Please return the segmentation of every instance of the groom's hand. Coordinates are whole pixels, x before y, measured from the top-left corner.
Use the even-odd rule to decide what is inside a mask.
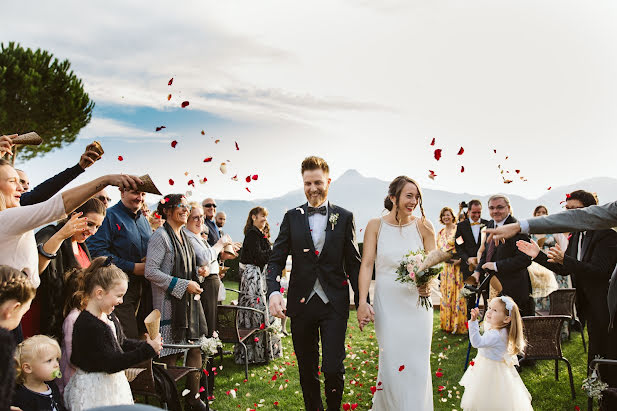
[[[285,312],[284,312],[286,308],[284,300],[281,294],[277,293],[273,293],[269,299],[269,307],[270,313],[274,316],[278,318],[285,319]]]
[[[374,311],[370,304],[369,305],[366,301],[362,301],[359,305],[357,309],[357,317],[359,325],[360,330],[363,331],[363,328],[370,322],[374,320]]]

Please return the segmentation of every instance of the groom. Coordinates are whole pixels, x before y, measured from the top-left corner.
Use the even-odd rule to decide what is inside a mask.
[[[321,370],[324,374],[327,410],[340,410],[344,381],[345,338],[349,311],[349,282],[353,288],[355,304],[358,305],[358,274],[361,260],[356,240],[354,219],[352,213],[327,201],[330,182],[328,165],[324,159],[312,156],[302,161],[301,170],[307,203],[286,212],[268,264],[267,279],[270,313],[276,317],[284,318],[285,314],[291,318],[292,339],[297,360],[306,411],[323,410],[318,369],[320,334],[322,346],[322,363]],[[289,286],[287,312],[280,290],[280,276],[289,254],[292,254],[292,273]]]

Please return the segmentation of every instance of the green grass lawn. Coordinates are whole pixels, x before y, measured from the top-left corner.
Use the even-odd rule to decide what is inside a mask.
[[[284,352],[283,357],[266,365],[251,365],[249,369],[249,379],[245,382],[243,365],[235,365],[232,354],[225,356],[222,366],[217,372],[215,388],[215,399],[211,405],[216,411],[262,409],[302,410],[303,403],[296,361],[290,336],[283,339]],[[573,332],[571,340],[563,344],[564,356],[572,363],[577,399],[572,402],[565,364],[560,365],[559,381],[554,380],[554,361],[540,361],[535,366],[524,368],[521,376],[533,399],[532,404],[535,410],[574,410],[576,405],[582,409],[586,408],[586,397],[580,388],[585,375],[586,359],[579,332]],[[435,310],[431,358],[435,410],[458,410],[463,390],[458,384],[463,372],[468,340],[467,336],[456,336],[442,332],[439,327],[439,312]],[[355,312],[351,312],[348,325],[345,388],[343,403],[358,404],[356,410],[370,410],[372,396],[370,387],[376,385],[378,358],[378,348],[372,324],[362,332],[358,329]],[[237,283],[225,282],[227,287],[237,289]],[[238,297],[228,292],[228,300]],[[444,374],[441,378],[434,374],[439,370]],[[233,351],[233,346],[225,346],[227,350]],[[220,366],[218,357],[216,364]]]

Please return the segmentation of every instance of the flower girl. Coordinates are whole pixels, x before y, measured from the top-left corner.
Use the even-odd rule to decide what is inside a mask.
[[[100,257],[93,260],[91,265],[84,272],[83,291],[87,297],[87,306],[79,315],[73,327],[73,334],[71,362],[77,369],[65,389],[64,396],[67,407],[72,411],[78,411],[107,405],[134,404],[128,381],[123,371],[143,361],[154,357],[160,352],[162,345],[160,336],[154,340],[138,341],[125,338],[118,320],[112,313],[116,305],[121,304],[128,287],[128,279],[124,272],[111,263],[111,258]]]
[[[481,336],[477,319],[479,311],[477,307],[472,310],[469,325],[469,336],[472,346],[478,349],[478,355],[474,359],[461,379],[460,384],[466,388],[461,401],[461,408],[466,411],[495,410],[532,410],[531,403],[531,396],[525,386],[514,366],[517,362],[516,355],[523,351],[525,344],[523,333],[522,321],[518,307],[511,297],[501,296],[492,299],[489,303],[484,322],[486,330]]]

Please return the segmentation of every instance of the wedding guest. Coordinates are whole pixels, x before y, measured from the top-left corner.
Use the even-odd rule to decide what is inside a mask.
[[[441,279],[440,284],[441,299],[440,304],[440,326],[442,330],[455,334],[466,334],[467,330],[465,325],[467,318],[467,305],[465,299],[459,297],[460,292],[464,285],[462,274],[460,269],[461,259],[459,258],[443,263],[443,272],[439,275]],[[454,215],[454,211],[449,207],[444,207],[440,212],[439,220],[445,227],[440,230],[437,236],[437,247],[444,251],[449,251],[453,249],[455,244],[456,223],[457,221]]]
[[[92,150],[93,145],[91,144],[86,147],[85,151],[81,156],[78,163],[75,166],[68,168],[38,185],[29,192],[30,182],[25,172],[20,170],[16,170],[19,176],[20,184],[22,184],[23,192],[19,203],[23,206],[36,204],[47,200],[56,194],[85,171],[85,169],[92,165],[102,157],[97,152]]]
[[[217,226],[219,231],[219,235],[222,237],[224,235],[223,228],[226,222],[226,213],[224,212],[220,211],[216,214],[215,218],[216,226]]]
[[[45,334],[61,340],[62,332],[64,296],[64,278],[66,273],[75,268],[87,268],[90,264],[91,257],[85,242],[87,238],[96,233],[102,223],[106,213],[106,209],[102,202],[95,198],[91,198],[68,217],[57,224],[50,225],[37,232],[35,236],[36,242],[41,245],[47,256],[39,254],[40,263],[49,265],[41,272],[41,282],[35,299],[40,305],[40,312],[38,319],[33,312],[33,320],[36,324],[40,319],[40,329],[36,334]],[[56,256],[50,259],[51,254]]]
[[[457,220],[459,223],[467,219],[468,217],[468,211],[469,205],[464,201],[460,203],[459,204],[459,208],[458,213]]]
[[[14,268],[4,265],[0,265],[0,410],[8,410],[12,399],[16,373],[14,356],[16,346],[16,342],[12,333],[20,324],[23,314],[29,309],[31,302],[35,295],[36,289],[26,275]]]
[[[161,312],[161,323],[160,332],[164,341],[169,343],[182,344],[198,340],[209,333],[202,305],[199,300],[204,290],[199,284],[198,276],[207,275],[207,268],[198,267],[193,247],[186,233],[182,228],[187,223],[191,208],[184,196],[180,194],[168,194],[158,204],[157,213],[165,218],[165,224],[153,233],[148,246],[145,275],[152,284],[153,306]],[[187,410],[208,410],[208,405],[199,399],[200,377],[203,362],[200,348],[189,349],[186,359],[187,366],[196,368],[200,371],[189,374],[186,385],[190,392],[186,397]],[[183,350],[164,348],[161,353],[162,360],[169,365],[175,365]]]
[[[96,198],[102,202],[105,206],[107,209],[110,205],[112,200],[109,196],[105,189],[102,189],[92,197]]]
[[[541,289],[545,282],[535,276],[533,268],[535,264],[530,265],[530,273],[533,289],[535,308],[538,311],[546,311],[550,310],[550,305],[548,296],[554,289],[546,290]],[[549,249],[558,243],[563,250],[567,249],[568,241],[565,235],[560,232],[555,234],[531,234],[530,239],[537,243],[541,250],[546,253]],[[563,276],[553,272],[558,288],[572,288],[571,276]],[[535,217],[548,215],[548,209],[543,205],[539,205],[534,209],[533,216]],[[539,281],[534,281],[535,278]]]
[[[275,318],[270,314],[266,298],[266,274],[264,270],[272,252],[272,247],[267,235],[263,231],[266,225],[268,212],[265,208],[257,206],[250,210],[244,230],[245,237],[241,251],[240,260],[241,265],[240,270],[240,295],[238,305],[253,308],[267,313],[267,318],[258,313],[248,312],[239,313],[240,328],[265,328],[280,326],[280,320]],[[255,341],[246,342],[247,354],[249,363],[260,363],[282,356],[282,347],[280,337],[275,333],[268,331],[263,331],[258,333]],[[236,364],[245,364],[245,353],[243,347],[237,343],[234,352]]]
[[[522,241],[517,242],[517,246],[535,261],[554,272],[563,275],[572,275],[577,291],[576,298],[578,315],[587,325],[589,338],[588,363],[598,355],[606,359],[617,359],[617,329],[609,329],[610,320],[607,299],[609,279],[617,263],[617,233],[611,229],[574,232],[564,253],[558,243],[545,254],[536,244]],[[569,209],[575,209],[587,207],[597,204],[597,200],[592,193],[580,190],[570,193],[565,205]],[[612,386],[617,386],[617,371],[612,367],[601,368],[602,380]]]
[[[491,285],[499,294],[511,296],[518,306],[523,316],[533,316],[535,313],[531,296],[531,286],[527,268],[531,263],[531,259],[516,248],[516,240],[529,240],[527,235],[519,235],[519,236],[496,246],[494,242],[487,241],[486,247],[473,276],[477,282],[480,278],[480,271],[494,272],[496,274],[491,281]],[[488,224],[489,228],[498,227],[504,224],[508,224],[517,221],[512,215],[512,210],[508,196],[498,194],[490,197],[488,203],[489,212],[493,220]]]
[[[202,203],[204,211],[205,217],[205,225],[207,229],[208,235],[208,243],[211,247],[218,241],[220,237],[219,230],[216,224],[215,219],[215,214],[217,205],[213,198],[206,198]]]
[[[149,223],[153,233],[156,229],[162,227],[165,221],[157,212],[152,212],[154,213],[150,213],[149,217],[147,218]]]
[[[127,337],[135,340],[146,331],[143,320],[152,310],[150,283],[144,278],[145,262],[149,238],[152,234],[152,230],[147,220],[140,211],[145,199],[145,193],[132,189],[120,190],[121,200],[116,204],[108,209],[100,229],[86,241],[92,257],[111,256],[113,264],[120,268],[129,276],[129,286],[122,303],[115,308],[115,314],[119,320]]]

